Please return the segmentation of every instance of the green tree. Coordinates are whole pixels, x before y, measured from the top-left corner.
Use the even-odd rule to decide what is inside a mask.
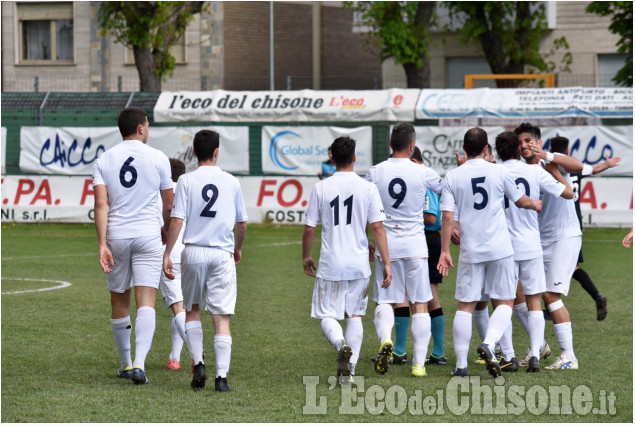
[[[205,2],[154,1],[128,1],[124,2],[102,2],[100,8],[100,23],[102,27],[102,33],[110,32],[115,35],[116,41],[132,49],[134,54],[135,64],[139,74],[140,84],[140,91],[156,92],[161,90],[161,82],[167,76],[172,76],[175,65],[175,58],[170,52],[170,48],[182,37],[187,26],[195,14],[201,12]]]
[[[618,53],[623,53],[627,54],[626,64],[621,68],[613,79],[616,84],[628,87],[633,87],[633,1],[594,1],[586,7],[586,13],[593,13],[602,16],[612,15],[609,30],[620,37],[616,45],[618,46]]]
[[[356,12],[360,13],[365,25],[371,28],[365,42],[367,47],[373,49],[379,49],[379,57],[382,62],[392,58],[404,67],[408,88],[430,88],[430,76],[429,53],[430,35],[428,29],[434,22],[436,2],[432,1],[419,2],[397,1],[369,1],[351,2],[343,2],[344,6]]]
[[[448,1],[443,3],[449,9],[452,26],[461,36],[462,43],[468,44],[476,39],[480,44],[484,55],[494,74],[520,74],[528,72],[550,73],[556,71],[556,63],[548,60],[560,47],[565,49],[560,66],[562,71],[570,72],[569,66],[572,60],[567,41],[563,36],[555,41],[549,53],[543,54],[539,52],[540,42],[548,30],[543,2],[507,1]],[[513,85],[519,84],[520,80],[511,80]],[[502,82],[498,79],[497,85]]]

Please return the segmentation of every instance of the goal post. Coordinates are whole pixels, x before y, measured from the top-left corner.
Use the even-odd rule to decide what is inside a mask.
[[[551,88],[555,87],[555,74],[466,74],[464,78],[464,89],[470,89],[474,88],[474,81],[486,79],[491,80],[532,80],[541,79],[545,81],[545,86]]]

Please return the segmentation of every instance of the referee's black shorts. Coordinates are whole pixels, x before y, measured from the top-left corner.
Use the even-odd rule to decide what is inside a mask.
[[[439,231],[435,231],[425,230],[425,234],[428,248],[429,255],[428,260],[429,272],[430,284],[438,284],[442,282],[442,275],[437,269],[438,262],[440,257],[441,247],[441,237]]]

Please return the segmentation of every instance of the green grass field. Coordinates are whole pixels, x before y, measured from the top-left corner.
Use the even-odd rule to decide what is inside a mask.
[[[379,347],[373,323],[373,304],[363,320],[365,331],[354,394],[331,385],[336,369],[336,353],[323,336],[318,321],[309,317],[313,280],[303,274],[301,264],[301,227],[250,226],[238,271],[238,298],[235,316],[232,320],[233,346],[229,381],[233,392],[220,394],[213,391],[213,383],[195,394],[190,388],[189,355],[185,346],[181,356],[182,370],[170,371],[165,367],[170,349],[170,313],[158,298],[156,332],[145,367],[152,384],[140,387],[115,377],[119,362],[109,322],[109,296],[98,261],[95,228],[90,225],[26,225],[2,223],[2,348],[2,422],[629,422],[633,422],[633,251],[620,246],[625,229],[586,229],[583,240],[585,268],[608,299],[608,318],[598,323],[594,303],[575,281],[565,302],[573,319],[574,345],[581,369],[576,371],[544,371],[559,352],[551,321],[547,322],[546,337],[554,352],[537,375],[522,371],[494,381],[482,366],[470,364],[470,387],[457,387],[457,378],[449,380],[455,359],[452,344],[452,322],[457,303],[453,300],[455,269],[439,288],[446,319],[446,366],[427,366],[428,377],[418,379],[410,377],[410,366],[393,366],[385,376],[376,375],[369,359]],[[214,376],[213,335],[211,317],[203,321],[209,376]],[[515,320],[514,339],[517,357],[522,357],[529,340]],[[69,282],[72,286],[49,291],[13,293],[61,285],[37,279]],[[476,358],[477,333],[474,329],[470,359]],[[548,396],[558,389],[572,394],[561,398]],[[488,412],[489,394],[493,394],[494,412]],[[313,257],[318,258],[319,245],[317,237]],[[453,257],[456,265],[458,252],[454,247]]]

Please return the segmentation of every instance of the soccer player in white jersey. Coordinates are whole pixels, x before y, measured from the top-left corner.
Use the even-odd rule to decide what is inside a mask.
[[[527,330],[530,340],[530,357],[526,372],[540,372],[539,353],[544,339],[545,322],[541,306],[541,296],[546,288],[543,260],[538,222],[538,216],[535,212],[515,207],[505,200],[505,214],[514,252],[515,269],[528,309]],[[539,167],[532,166],[520,161],[520,141],[514,132],[503,132],[496,137],[496,151],[504,166],[519,188],[529,197],[536,200],[544,193],[569,199],[573,199],[573,190],[555,166],[551,167],[551,174]],[[513,346],[511,342],[511,323],[505,334],[509,342],[504,344],[505,336],[501,341],[504,357],[500,364],[502,371],[518,369],[518,363],[513,354]],[[507,354],[506,345],[511,346],[511,354]]]
[[[172,344],[167,366],[171,370],[176,370],[180,369],[180,356],[185,338],[185,310],[183,307],[183,298],[181,286],[181,254],[184,247],[182,240],[185,227],[182,227],[181,231],[173,248],[170,257],[173,263],[173,269],[175,276],[174,280],[167,279],[163,272],[161,275],[159,285],[165,305],[172,310],[173,316],[171,323],[171,338]],[[173,182],[173,188],[176,189],[178,178],[185,173],[185,165],[181,160],[174,158],[170,158],[171,174]]]
[[[98,240],[100,265],[106,274],[107,286],[111,294],[111,326],[121,360],[121,367],[117,373],[119,377],[130,379],[136,384],[149,383],[145,371],[145,360],[151,346],[155,328],[155,309],[156,293],[161,272],[162,234],[168,226],[169,214],[173,201],[173,192],[169,160],[165,154],[146,145],[148,137],[149,123],[145,111],[139,108],[126,108],[119,115],[118,124],[123,141],[103,153],[95,163],[93,171],[95,222]],[[131,290],[134,286],[137,309],[135,325],[135,359],[131,361],[130,337],[131,333],[130,306]],[[157,194],[160,190],[165,227],[162,227]]]
[[[459,302],[453,325],[454,345],[457,361],[453,376],[467,376],[467,358],[472,330],[472,313],[482,293],[490,297],[495,307],[489,322],[484,342],[478,347],[478,354],[484,359],[488,370],[493,377],[500,376],[500,367],[491,347],[498,341],[509,324],[516,287],[512,246],[503,209],[505,196],[519,207],[540,211],[541,202],[531,199],[520,191],[504,167],[484,161],[483,157],[487,148],[487,133],[478,127],[467,131],[464,137],[463,149],[467,157],[465,164],[447,173],[444,181],[441,201],[442,219],[442,246],[438,269],[445,277],[453,264],[449,249],[455,211],[459,215],[461,242],[455,297]]]
[[[341,384],[348,384],[354,374],[363,338],[363,330],[361,316],[365,315],[368,302],[368,284],[371,273],[369,262],[369,244],[365,228],[369,222],[375,242],[381,255],[388,259],[386,235],[382,222],[385,216],[379,195],[375,186],[361,179],[353,170],[355,158],[355,140],[345,136],[336,139],[331,146],[332,159],[336,165],[336,171],[331,177],[316,184],[312,191],[305,219],[302,254],[304,274],[316,277],[312,302],[311,316],[321,321],[321,327],[326,338],[338,352],[338,378]],[[322,222],[320,259],[317,273],[311,253],[315,229]],[[392,273],[389,261],[381,271],[383,288],[391,285]],[[346,319],[346,334],[337,321]]]
[[[230,174],[221,170],[216,164],[219,153],[219,134],[210,130],[200,130],[194,137],[193,150],[198,160],[198,169],[181,176],[178,180],[171,222],[163,260],[163,271],[170,280],[175,278],[170,255],[185,219],[186,223],[183,239],[185,245],[181,258],[183,301],[186,312],[185,325],[186,342],[195,366],[191,385],[194,390],[204,388],[207,377],[203,356],[203,334],[200,314],[202,305],[211,315],[215,331],[214,344],[216,367],[215,390],[220,392],[231,391],[226,380],[230,365],[232,341],[230,329],[230,317],[234,314],[237,290],[235,265],[241,261],[242,247],[247,228],[247,214],[244,200],[238,180]],[[237,232],[234,239],[234,225]]]
[[[543,298],[553,319],[555,334],[561,349],[561,354],[552,365],[546,367],[546,369],[578,369],[578,362],[573,349],[573,341],[570,315],[561,298],[568,293],[571,278],[575,269],[581,245],[581,231],[577,218],[573,201],[553,196],[547,193],[543,197],[543,210],[539,217],[539,224],[546,281],[546,290],[543,294]],[[583,164],[571,156],[544,152],[541,148],[542,144],[539,128],[528,123],[523,123],[513,131],[521,141],[521,154],[528,164],[538,164],[543,165],[547,162],[555,162],[566,181],[570,186],[569,172],[582,172]],[[550,139],[557,142],[559,137]]]
[[[412,308],[411,325],[414,349],[412,375],[419,377],[426,376],[425,365],[428,344],[431,336],[431,321],[426,302],[432,300],[428,267],[428,251],[424,228],[423,215],[428,187],[434,192],[440,194],[442,187],[442,181],[438,174],[429,167],[423,167],[410,160],[415,146],[416,132],[411,123],[401,123],[394,127],[391,134],[390,145],[393,151],[392,157],[385,161],[370,168],[365,179],[377,185],[386,214],[385,225],[393,274],[393,284],[387,288],[381,287],[380,271],[387,260],[380,254],[375,265],[374,301],[377,303],[374,321],[381,346],[375,361],[375,371],[380,374],[386,374],[392,356],[393,344],[391,337],[395,319],[393,309],[394,305],[404,302],[406,292]]]

